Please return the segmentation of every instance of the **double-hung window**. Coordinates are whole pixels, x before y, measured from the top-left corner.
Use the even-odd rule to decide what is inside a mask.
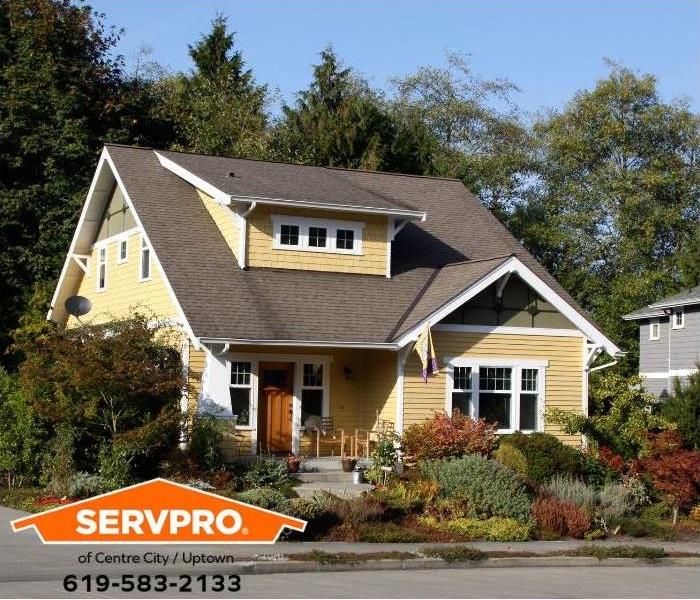
[[[658,319],[650,321],[649,340],[660,340],[660,323]]]
[[[672,316],[672,329],[680,329],[684,328],[684,308],[674,309]]]
[[[362,232],[365,224],[361,222],[339,221],[328,219],[307,218],[282,215],[272,215],[273,227],[273,249],[282,250],[298,250],[310,252],[362,255]]]
[[[304,425],[309,417],[315,416],[320,417],[324,416],[323,411],[324,389],[324,365],[321,363],[303,363],[301,394],[301,424]]]
[[[123,238],[118,241],[118,250],[117,263],[120,264],[126,262],[128,258],[128,238]]]
[[[232,415],[237,417],[236,425],[240,426],[250,426],[252,388],[252,363],[247,361],[234,361],[230,363],[230,376],[229,391]]]
[[[107,261],[107,246],[101,246],[98,250],[97,286],[97,291],[102,291],[106,289]]]
[[[489,422],[497,424],[499,432],[504,433],[516,431],[537,431],[542,429],[542,415],[544,411],[544,386],[546,361],[535,360],[509,363],[502,360],[484,360],[455,359],[449,361],[448,392],[446,408],[449,414],[456,409],[475,418],[482,418]]]

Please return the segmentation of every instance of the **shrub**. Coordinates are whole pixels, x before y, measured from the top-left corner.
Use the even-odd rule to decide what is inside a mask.
[[[700,504],[696,504],[689,512],[689,518],[692,520],[700,522]]]
[[[582,539],[591,526],[591,518],[589,512],[571,503],[561,501],[553,497],[540,497],[532,504],[532,515],[539,529],[545,533],[552,533],[562,536],[567,536]]]
[[[371,483],[377,484],[386,481],[387,475],[383,468],[391,468],[392,472],[399,459],[400,444],[401,438],[397,434],[393,433],[381,433],[371,454],[372,466],[366,471],[365,478]]]
[[[578,479],[574,479],[566,475],[556,475],[543,485],[543,490],[560,501],[569,503],[593,511],[597,503],[597,493],[595,489]]]
[[[461,518],[450,520],[443,522],[436,521],[437,527],[442,530],[458,534],[472,541],[499,541],[504,542],[527,541],[531,538],[532,528],[530,523],[525,523],[510,518],[492,517],[487,519]]]
[[[67,488],[67,495],[72,498],[85,498],[100,494],[106,490],[101,476],[84,472],[79,472],[74,474]]]
[[[423,489],[421,486],[408,484],[404,482],[398,482],[398,483],[375,490],[373,496],[385,505],[387,508],[405,513],[414,511],[423,508],[429,498],[426,498],[423,494]]]
[[[357,527],[357,542],[376,543],[420,543],[426,541],[426,537],[423,533],[411,530],[394,523],[383,523],[379,524],[373,523],[364,523]]]
[[[243,502],[257,506],[262,508],[279,512],[287,513],[290,508],[289,500],[282,493],[275,489],[269,488],[257,488],[242,492],[237,495],[237,499]]]
[[[421,464],[421,471],[426,478],[437,482],[441,496],[451,498],[458,498],[466,501],[471,517],[510,517],[524,521],[528,520],[530,512],[530,499],[524,483],[516,474],[496,461],[474,454],[454,459],[426,461]]]
[[[211,472],[221,468],[224,463],[221,446],[223,440],[225,421],[222,420],[211,414],[197,416],[194,421],[191,433],[189,452],[201,469],[207,472]]]
[[[583,546],[573,550],[569,550],[564,553],[565,556],[579,556],[594,557],[603,560],[609,558],[623,558],[656,560],[667,556],[666,551],[662,548],[642,546]]]
[[[488,556],[483,552],[477,549],[466,546],[436,546],[432,547],[425,547],[420,549],[420,553],[427,557],[440,558],[450,563],[455,562],[464,562],[485,560]]]
[[[385,514],[385,506],[380,500],[371,495],[367,495],[353,498],[343,498],[330,494],[324,494],[324,511],[329,515],[341,522],[349,523],[352,525],[369,522],[382,520]]]
[[[501,445],[511,445],[522,453],[527,463],[526,475],[532,480],[540,483],[545,481],[557,474],[565,474],[573,476],[581,475],[582,469],[582,457],[579,451],[564,444],[553,435],[539,432],[530,434],[517,433],[502,438]]]
[[[290,481],[285,463],[270,456],[260,456],[243,467],[243,472],[241,479],[244,488],[249,488],[268,487],[279,488],[289,483]]]
[[[405,429],[402,440],[406,455],[417,461],[443,458],[458,457],[473,453],[487,455],[491,453],[496,441],[496,426],[488,423],[484,419],[475,420],[455,410],[451,416],[439,412],[430,420],[411,425]]]
[[[68,495],[70,484],[76,474],[73,456],[75,448],[75,431],[67,424],[62,424],[57,427],[54,437],[50,441],[42,462],[42,472],[40,480],[49,494],[62,497]]]
[[[527,475],[527,461],[523,453],[512,445],[508,444],[501,444],[498,449],[494,452],[493,458],[520,475]]]
[[[98,456],[98,473],[104,485],[105,489],[112,490],[130,485],[135,482],[134,471],[134,465],[139,449],[127,443],[122,443],[116,441],[112,443],[108,442],[104,442],[100,449]]]
[[[674,383],[674,394],[663,404],[662,411],[663,416],[677,425],[677,429],[686,443],[687,446],[696,450],[700,450],[700,363],[697,370],[690,374],[685,385],[677,378]]]

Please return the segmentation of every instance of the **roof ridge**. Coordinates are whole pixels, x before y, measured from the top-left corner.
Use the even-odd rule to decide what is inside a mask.
[[[389,171],[383,171],[367,169],[354,169],[341,167],[325,166],[320,168],[331,170],[336,170],[348,172],[366,173],[371,174],[385,175],[414,178],[420,178],[455,182],[464,183],[461,179],[453,177],[436,176],[428,175],[406,173]]]

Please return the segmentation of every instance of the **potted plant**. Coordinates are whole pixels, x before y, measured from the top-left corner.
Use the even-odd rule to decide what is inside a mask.
[[[287,465],[289,473],[298,473],[303,457],[296,455],[292,453],[289,453],[286,458]]]
[[[341,464],[343,472],[349,472],[347,473],[353,472],[357,463],[357,457],[344,456],[341,460]]]

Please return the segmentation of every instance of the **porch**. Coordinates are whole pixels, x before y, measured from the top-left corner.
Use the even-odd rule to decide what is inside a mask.
[[[208,413],[229,421],[222,448],[227,461],[263,454],[284,455],[291,452],[308,458],[352,456],[366,456],[379,431],[393,429],[397,420],[396,404],[397,354],[390,350],[317,348],[245,346],[229,347],[207,347],[196,408],[198,414]]]

